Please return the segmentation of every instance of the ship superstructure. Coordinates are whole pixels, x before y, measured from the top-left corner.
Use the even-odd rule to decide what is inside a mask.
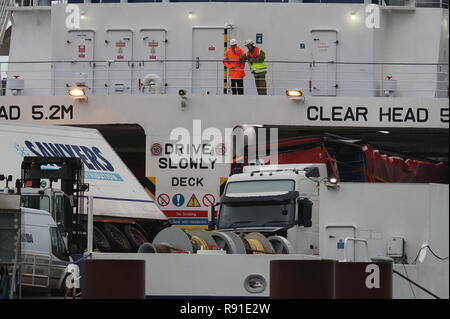
[[[135,175],[139,178],[150,196],[176,227],[188,228],[207,228],[209,208],[219,202],[230,172],[231,162],[216,161],[232,152],[225,139],[239,131],[246,136],[248,144],[257,143],[259,136],[268,146],[270,137],[281,139],[318,135],[368,146],[388,152],[383,160],[427,161],[448,167],[449,106],[448,97],[448,1],[429,0],[359,1],[233,1],[227,2],[185,1],[2,1],[0,19],[2,45],[0,52],[8,57],[2,63],[3,83],[0,100],[0,121],[80,126],[98,128]],[[245,51],[244,41],[250,39],[267,53],[267,96],[257,95],[254,78],[247,65],[243,96],[232,96],[223,56],[233,37]],[[355,232],[374,240],[383,235],[381,230],[361,229],[356,225]],[[285,94],[289,88],[303,92],[301,99],[293,99]],[[414,247],[406,246],[410,255],[416,252],[424,238],[415,238]],[[448,206],[448,196],[438,200],[442,207]],[[442,257],[448,250],[448,243],[439,247]],[[444,279],[448,277],[448,269],[439,264]],[[79,89],[80,96],[69,96],[71,89]],[[407,284],[399,294],[403,297],[409,293]],[[448,288],[437,285],[444,295],[448,296]],[[448,234],[448,230],[439,228],[439,234]],[[185,157],[178,161],[176,155]]]

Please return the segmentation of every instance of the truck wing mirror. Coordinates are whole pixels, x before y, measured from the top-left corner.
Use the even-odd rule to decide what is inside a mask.
[[[297,225],[300,226],[308,227],[312,227],[312,210],[313,202],[307,198],[302,198],[304,199],[298,199],[298,216]]]
[[[308,178],[312,177],[316,178],[320,177],[319,167],[307,167],[303,170],[305,170],[305,176]]]
[[[215,208],[221,204],[220,202],[219,202],[211,206],[208,212],[208,231],[212,231],[215,230],[216,226],[215,213]]]

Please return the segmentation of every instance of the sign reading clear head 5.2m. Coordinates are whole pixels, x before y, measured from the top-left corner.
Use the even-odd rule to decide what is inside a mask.
[[[94,205],[95,215],[150,219],[166,219],[142,187],[139,182],[97,130],[66,127],[20,124],[0,124],[0,149],[2,153],[2,174],[12,175],[14,179],[21,178],[21,163],[24,156],[50,157],[77,157],[81,159],[84,165],[84,181],[90,185],[89,192],[84,195],[93,195],[95,199]]]

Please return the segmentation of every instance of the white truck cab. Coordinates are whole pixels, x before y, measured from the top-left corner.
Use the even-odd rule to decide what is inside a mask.
[[[276,234],[285,237],[292,245],[297,254],[318,254],[319,236],[319,181],[328,176],[325,164],[290,164],[286,165],[246,166],[243,173],[234,175],[229,178],[222,197],[217,222],[213,222],[219,231],[250,232],[260,232],[266,235]],[[212,221],[212,212],[209,217]]]
[[[45,195],[39,196],[40,209],[22,207],[23,218],[22,227],[22,255],[23,259],[22,274],[22,285],[24,289],[28,288],[44,290],[59,290],[64,287],[65,270],[69,262],[69,255],[66,246],[60,233],[57,225],[49,212],[44,209],[50,205],[50,199]]]

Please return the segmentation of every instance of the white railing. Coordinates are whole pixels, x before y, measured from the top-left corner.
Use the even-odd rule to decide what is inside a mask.
[[[159,61],[87,61],[80,62],[70,61],[48,62],[5,62],[1,69],[8,69],[4,74],[3,84],[0,88],[0,95],[66,95],[69,88],[77,84],[82,84],[86,86],[88,94],[177,94],[179,89],[184,89],[193,94],[209,94],[213,95],[232,94],[229,79],[224,78],[224,67],[222,61],[161,60]],[[370,63],[330,63],[283,61],[268,61],[268,71],[266,75],[267,95],[284,95],[286,89],[295,88],[302,90],[305,95],[330,96],[363,96],[378,97],[382,96],[415,97],[448,97],[449,73],[448,64]],[[257,95],[254,77],[247,68],[244,83],[244,95]],[[143,85],[144,78],[156,76],[157,80],[152,87]]]

